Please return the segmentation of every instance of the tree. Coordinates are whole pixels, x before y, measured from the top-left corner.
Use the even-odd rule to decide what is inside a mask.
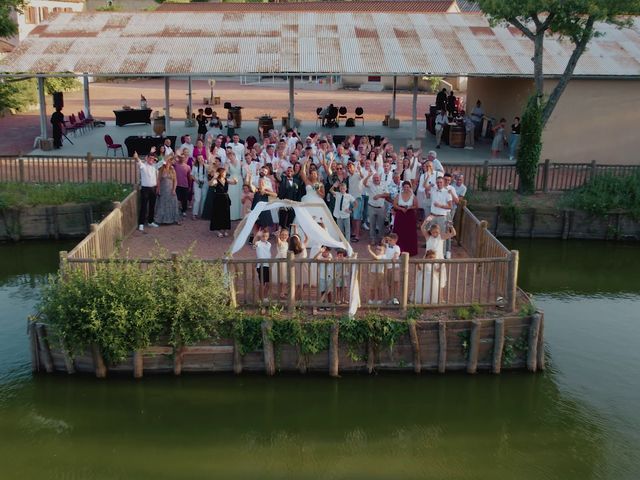
[[[18,11],[19,13],[24,5],[24,0],[0,0],[0,38],[6,38],[14,36],[18,33],[17,25],[11,17],[12,11]]]
[[[602,35],[598,30],[598,23],[608,23],[623,27],[631,26],[632,19],[628,16],[640,14],[640,0],[478,0],[480,6],[492,24],[511,24],[534,43],[534,77],[536,94],[542,110],[541,119],[544,128],[572,76],[578,61],[592,38]],[[543,101],[544,91],[543,53],[545,37],[551,35],[569,39],[573,45],[573,51],[561,77],[548,98]]]
[[[522,117],[521,127],[523,132],[519,147],[516,165],[520,181],[519,186],[520,193],[527,194],[534,193],[539,160],[542,148],[542,127],[541,118],[543,106],[533,94],[528,101]]]

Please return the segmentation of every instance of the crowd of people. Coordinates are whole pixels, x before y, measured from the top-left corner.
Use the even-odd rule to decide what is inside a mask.
[[[259,203],[275,198],[301,202],[320,226],[334,220],[346,241],[354,244],[368,238],[371,258],[380,261],[371,269],[372,281],[371,302],[381,302],[386,294],[394,304],[398,301],[398,270],[389,260],[397,260],[404,251],[413,256],[418,255],[419,231],[423,235],[428,258],[443,259],[451,257],[451,238],[456,234],[452,222],[456,207],[466,193],[463,174],[446,171],[434,150],[426,154],[410,146],[396,150],[390,141],[384,137],[378,144],[368,136],[347,136],[341,143],[335,144],[331,135],[311,134],[302,138],[295,129],[267,132],[261,141],[253,137],[241,141],[239,135],[203,134],[193,144],[190,135],[183,136],[181,145],[173,150],[170,141],[149,153],[143,161],[135,154],[139,164],[142,190],[139,217],[139,230],[164,224],[179,224],[188,216],[209,221],[210,229],[218,237],[229,236],[232,221],[243,219]],[[307,258],[307,238],[297,227],[294,208],[283,207],[278,210],[262,211],[256,220],[253,234],[249,239],[259,260],[257,267],[261,298],[268,298],[270,283],[277,283],[279,294],[284,295],[284,272],[270,272],[268,259],[273,258],[271,238],[275,238],[276,258],[285,258],[290,250],[296,258]],[[317,260],[318,290],[324,301],[345,302],[348,271],[337,271],[329,246],[319,246],[310,250],[309,257]],[[421,286],[414,298],[430,302],[437,298],[430,285],[428,295]],[[335,251],[336,258],[346,258],[346,250]],[[446,279],[439,273],[439,287],[443,289]]]

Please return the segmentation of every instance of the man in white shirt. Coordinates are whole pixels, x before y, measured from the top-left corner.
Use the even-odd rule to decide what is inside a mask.
[[[165,149],[164,156],[166,157],[173,154],[175,152],[174,151],[171,146],[171,140],[168,138],[167,137],[164,141],[164,145]]]
[[[445,125],[449,124],[448,123],[448,118],[445,110],[440,110],[435,120],[436,148],[440,149],[441,140]]]
[[[443,165],[437,157],[437,152],[436,152],[432,150],[428,152],[427,161],[431,161],[433,166],[434,171],[439,172],[443,175],[445,172]]]
[[[236,155],[236,159],[240,159],[244,158],[245,150],[245,146],[241,143],[240,142],[240,138],[238,134],[234,134],[232,137],[232,142],[230,145],[232,149]]]
[[[385,203],[389,195],[387,186],[382,184],[379,173],[370,173],[363,181],[363,185],[369,190],[368,207],[368,215],[370,231],[370,240],[372,245],[379,245],[384,235],[386,212]]]
[[[432,217],[431,224],[438,224],[441,232],[446,232],[449,215],[453,205],[453,199],[451,194],[445,185],[445,181],[443,177],[438,177],[436,180],[436,186],[431,188],[428,192],[428,194],[431,199],[431,211],[430,216]]]
[[[336,191],[335,185],[331,187],[331,192],[335,198],[335,205],[333,211],[333,215],[339,228],[348,242],[351,236],[350,219],[353,208],[355,208],[356,199],[351,194],[347,193],[347,184],[341,181],[338,186],[338,191]]]
[[[193,152],[194,146],[191,142],[191,135],[187,134],[183,136],[184,141],[177,150],[182,151],[183,149],[187,149],[189,159],[193,156]]]
[[[156,157],[153,155],[148,155],[144,163],[139,157],[136,151],[133,158],[138,162],[140,171],[141,193],[140,199],[139,222],[138,230],[143,232],[145,223],[152,227],[158,227],[154,220],[156,198],[157,178],[157,171],[160,165],[156,163]]]

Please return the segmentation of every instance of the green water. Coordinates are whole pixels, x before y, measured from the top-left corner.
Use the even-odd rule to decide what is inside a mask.
[[[640,470],[640,354],[636,346],[640,338],[640,276],[636,267],[640,262],[637,246],[594,243],[537,241],[512,243],[522,253],[521,282],[546,312],[546,344],[550,367],[545,374],[461,375],[409,375],[347,376],[335,381],[325,377],[278,376],[270,379],[260,376],[232,376],[148,377],[138,382],[127,379],[96,380],[88,376],[30,376],[24,320],[33,307],[44,274],[56,268],[58,250],[69,246],[52,244],[0,246],[0,464],[0,479],[43,479],[233,479],[237,478],[346,479],[445,478],[468,479],[636,479]]]

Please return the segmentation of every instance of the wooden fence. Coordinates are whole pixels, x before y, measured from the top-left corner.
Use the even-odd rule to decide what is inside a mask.
[[[118,245],[125,237],[135,230],[137,223],[138,201],[138,191],[134,190],[125,198],[123,202],[114,202],[114,210],[108,215],[98,224],[91,224],[91,231],[76,247],[67,254],[66,252],[61,252],[61,260],[66,261],[78,259],[84,259],[107,258],[115,253]]]
[[[71,182],[69,183],[112,182],[127,184],[136,184],[138,180],[138,168],[136,163],[132,158],[94,157],[90,153],[83,157],[49,156],[0,156],[0,181],[7,182],[52,183]]]

